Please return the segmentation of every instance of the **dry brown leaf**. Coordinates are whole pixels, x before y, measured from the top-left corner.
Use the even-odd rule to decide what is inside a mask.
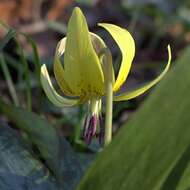
[[[52,7],[49,11],[47,15],[48,20],[56,20],[63,12],[65,8],[66,7],[72,3],[74,1],[70,0],[56,0],[53,6]]]
[[[10,23],[15,23],[13,22],[17,21],[17,16],[16,18],[15,12],[17,5],[15,0],[1,0],[0,3],[0,19],[5,22]]]
[[[20,1],[20,5],[19,7],[17,3],[18,14],[20,19],[25,20],[30,20],[32,16],[33,3],[35,3],[35,0],[34,2],[31,0],[22,0]]]

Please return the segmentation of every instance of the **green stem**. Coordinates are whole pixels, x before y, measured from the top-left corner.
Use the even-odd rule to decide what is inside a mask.
[[[0,54],[0,60],[3,73],[4,73],[5,79],[7,83],[9,90],[11,96],[14,104],[15,106],[19,106],[19,101],[17,96],[16,91],[14,87],[14,86],[10,73],[4,58],[3,54]]]
[[[104,145],[105,146],[106,146],[111,142],[112,138],[112,122],[113,98],[113,80],[112,63],[112,58],[110,50],[106,48],[104,51],[105,58],[104,56],[105,64],[105,81],[106,87],[105,85],[106,93],[106,110],[105,127]]]
[[[28,111],[31,111],[32,109],[32,102],[31,87],[30,76],[28,64],[26,58],[24,54],[24,52],[20,44],[17,41],[17,46],[19,50],[21,63],[23,64],[24,68],[24,73],[26,81],[26,87],[27,103],[27,107]]]

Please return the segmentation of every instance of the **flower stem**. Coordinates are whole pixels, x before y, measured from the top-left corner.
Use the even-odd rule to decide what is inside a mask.
[[[105,85],[106,93],[106,110],[105,127],[104,145],[105,146],[106,146],[111,142],[112,138],[112,119],[113,101],[113,80],[112,63],[112,58],[110,50],[106,48],[104,51],[105,58],[104,56],[105,64],[105,80],[106,87]]]
[[[84,114],[83,107],[81,104],[78,109],[79,109],[78,112],[79,113],[78,118],[78,126],[77,123],[74,127],[74,139],[73,140],[75,145],[78,145],[76,144],[80,141],[81,135],[81,127],[83,120]]]
[[[106,112],[105,127],[105,134],[104,145],[106,146],[111,142],[112,138],[112,114],[113,100],[112,85],[112,83],[110,84],[111,83],[107,84],[106,93]]]

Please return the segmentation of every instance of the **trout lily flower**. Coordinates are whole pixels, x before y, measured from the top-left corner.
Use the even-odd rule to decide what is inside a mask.
[[[123,101],[132,99],[142,94],[161,80],[168,70],[171,62],[171,53],[170,46],[168,46],[168,62],[164,70],[157,78],[141,87],[132,91],[127,91],[120,93],[120,88],[126,80],[128,76],[135,53],[135,43],[133,38],[127,30],[113,24],[101,23],[97,25],[104,28],[112,37],[121,51],[122,59],[118,75],[117,74],[116,80],[112,64],[112,59],[110,51],[102,39],[94,33],[89,32],[86,20],[80,8],[76,7],[73,11],[68,24],[67,33],[66,37],[60,40],[56,48],[53,66],[55,78],[64,96],[57,93],[53,86],[45,64],[41,68],[41,83],[46,95],[53,104],[59,107],[71,106],[84,103],[88,104],[89,110],[85,120],[84,129],[84,133],[83,133],[85,141],[89,144],[93,136],[99,136],[101,143],[107,129],[103,127],[101,123],[101,100],[104,95],[108,100],[108,115],[112,115],[112,101]],[[107,125],[111,125],[110,119],[107,120]],[[111,134],[111,129],[109,129],[107,133]]]

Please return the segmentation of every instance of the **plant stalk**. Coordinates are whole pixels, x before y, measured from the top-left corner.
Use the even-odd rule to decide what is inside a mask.
[[[5,61],[3,54],[0,54],[0,61],[3,73],[4,73],[5,79],[7,83],[10,94],[12,99],[15,106],[19,106],[19,102],[15,88],[10,74],[7,64]]]
[[[105,81],[106,87],[105,85],[106,93],[106,110],[105,127],[104,145],[105,146],[106,146],[111,142],[112,138],[112,122],[113,98],[113,80],[112,63],[112,58],[110,50],[107,47],[104,51],[104,55],[106,55],[103,57],[105,61]]]

